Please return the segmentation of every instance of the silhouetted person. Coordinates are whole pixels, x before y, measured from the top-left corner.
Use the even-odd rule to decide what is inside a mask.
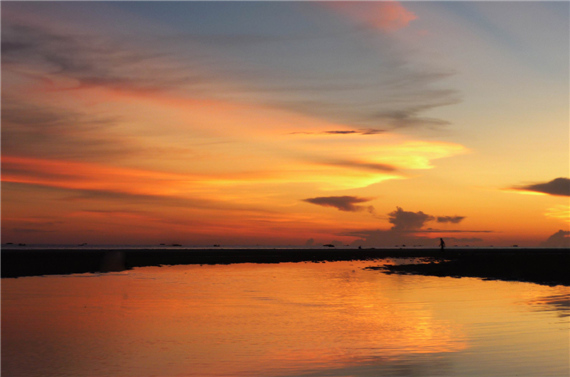
[[[440,245],[441,251],[444,251],[445,245],[445,243],[443,239],[441,237],[440,239]]]

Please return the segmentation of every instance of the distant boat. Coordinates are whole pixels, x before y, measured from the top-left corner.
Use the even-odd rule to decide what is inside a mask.
[[[180,244],[172,244],[171,246],[179,247],[183,245]]]
[[[324,244],[323,247],[335,247],[335,245],[331,244]]]
[[[88,244],[86,243],[82,243],[82,244],[77,245],[79,246],[85,246]]]
[[[220,247],[220,245],[218,244],[214,244],[213,247]]]

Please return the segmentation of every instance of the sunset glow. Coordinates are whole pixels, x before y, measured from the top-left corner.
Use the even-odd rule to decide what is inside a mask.
[[[435,246],[441,236],[451,245],[500,246],[565,246],[555,235],[570,231],[569,74],[569,3],[559,2],[2,2],[2,242],[37,244],[141,244],[178,243],[186,245],[318,245],[330,243],[369,247],[403,244]]]

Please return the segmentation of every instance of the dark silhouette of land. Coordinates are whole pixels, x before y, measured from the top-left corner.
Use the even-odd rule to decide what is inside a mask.
[[[371,267],[390,274],[411,274],[444,277],[474,277],[489,280],[521,281],[553,286],[558,285],[570,286],[570,250],[566,249],[480,250],[475,249],[458,253],[446,253],[445,258],[430,257],[424,258],[417,263]]]
[[[187,264],[277,263],[286,262],[314,262],[385,259],[390,258],[417,258],[416,263],[373,268],[388,273],[462,277],[524,281],[550,285],[570,285],[570,275],[567,270],[570,265],[570,249],[524,249],[520,248],[488,249],[447,249],[443,252],[438,249],[370,249],[334,248],[312,249],[225,249],[217,247],[213,249],[186,249],[179,247],[173,250],[163,249],[101,250],[86,249],[82,247],[77,249],[17,249],[1,250],[1,263],[2,278],[59,274],[120,271],[136,267]]]

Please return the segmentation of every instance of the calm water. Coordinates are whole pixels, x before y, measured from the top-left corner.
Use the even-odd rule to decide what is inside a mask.
[[[119,273],[2,279],[2,376],[137,376],[537,376],[569,376],[570,287],[543,287],[528,283],[485,281],[481,280],[389,275],[363,268],[385,262],[333,262],[266,265],[191,266],[149,267]]]

